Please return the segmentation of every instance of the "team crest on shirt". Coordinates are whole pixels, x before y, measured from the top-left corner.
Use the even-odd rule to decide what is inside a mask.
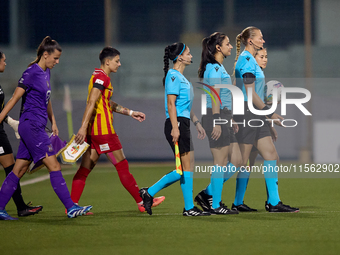
[[[95,83],[102,85],[104,85],[104,81],[100,79],[96,79]]]
[[[177,77],[173,76],[171,78],[172,82],[174,82],[176,78]]]
[[[246,60],[249,61],[250,59],[249,55],[248,57],[247,55]]]
[[[215,67],[216,72],[218,72],[219,68],[220,67]]]
[[[53,148],[51,143],[49,146],[48,144],[48,151],[51,152],[53,151]]]

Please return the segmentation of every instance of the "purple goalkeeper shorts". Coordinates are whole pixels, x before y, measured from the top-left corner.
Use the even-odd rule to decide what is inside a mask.
[[[48,136],[45,130],[45,125],[27,119],[19,123],[18,131],[21,138],[17,154],[17,159],[24,159],[32,161],[32,159],[35,163],[42,159],[46,157],[46,153],[49,156],[55,155],[54,149]]]

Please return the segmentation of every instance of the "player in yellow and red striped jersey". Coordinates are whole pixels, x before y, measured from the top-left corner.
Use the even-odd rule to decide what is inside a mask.
[[[88,102],[91,91],[93,87],[98,88],[101,92],[100,96],[96,102],[94,108],[92,115],[92,117],[89,122],[88,135],[109,135],[116,134],[112,125],[112,121],[113,115],[110,108],[110,99],[113,93],[113,88],[109,77],[103,69],[96,68],[92,75],[89,83],[87,100]]]
[[[81,126],[75,138],[76,143],[82,144],[85,141],[91,145],[82,158],[81,165],[73,179],[71,197],[74,202],[78,203],[85,186],[86,178],[95,166],[101,154],[105,154],[115,166],[122,184],[134,198],[141,212],[145,211],[142,200],[139,195],[139,188],[133,176],[129,171],[128,163],[123,152],[122,146],[112,124],[113,118],[112,111],[129,116],[141,122],[145,120],[145,114],[137,111],[133,111],[121,106],[110,100],[113,93],[113,89],[109,75],[111,72],[116,73],[121,64],[119,51],[111,47],[106,47],[99,53],[99,58],[101,62],[100,68],[96,68],[91,77],[88,89],[87,105],[83,117]],[[159,197],[154,200],[154,206],[160,204],[165,198]]]

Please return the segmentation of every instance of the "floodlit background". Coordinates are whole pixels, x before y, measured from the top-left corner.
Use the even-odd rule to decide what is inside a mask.
[[[68,128],[66,114],[63,108],[65,85],[70,86],[73,108],[73,125],[75,134],[80,126],[86,102],[88,81],[94,68],[100,66],[98,55],[103,46],[110,45],[120,50],[122,65],[118,72],[111,75],[114,88],[113,100],[131,109],[146,112],[146,122],[139,123],[128,117],[115,114],[114,126],[122,142],[125,154],[129,160],[142,161],[165,161],[172,160],[173,156],[163,134],[163,126],[165,118],[164,107],[164,93],[162,83],[164,49],[166,45],[180,41],[186,43],[191,49],[194,63],[185,70],[185,76],[190,80],[196,80],[200,60],[201,40],[215,31],[226,33],[234,46],[236,35],[248,26],[255,26],[261,29],[265,39],[269,60],[265,73],[267,80],[279,80],[287,87],[305,87],[311,91],[312,99],[306,106],[312,113],[313,117],[306,117],[294,106],[289,107],[286,118],[296,119],[299,124],[294,128],[277,128],[279,136],[276,146],[281,159],[298,160],[302,162],[331,163],[338,162],[340,158],[339,117],[340,67],[339,52],[340,39],[338,32],[340,2],[336,0],[291,0],[281,1],[259,0],[255,1],[249,0],[238,1],[232,0],[177,0],[173,1],[157,0],[144,1],[136,0],[125,1],[119,0],[60,0],[56,1],[28,0],[0,0],[0,50],[6,54],[7,64],[5,72],[0,75],[0,83],[5,91],[7,101],[17,86],[17,82],[28,63],[35,59],[35,51],[43,38],[48,35],[59,42],[64,50],[59,63],[52,71],[52,100],[61,138],[68,140]],[[193,132],[196,160],[212,160],[207,139],[200,141],[196,139],[196,132],[193,127]],[[236,48],[224,62],[227,72],[232,73]],[[15,152],[19,146],[12,130],[6,125],[6,130]],[[200,117],[200,91],[196,90],[194,108],[196,115]],[[9,114],[14,118],[19,118],[19,104]]]

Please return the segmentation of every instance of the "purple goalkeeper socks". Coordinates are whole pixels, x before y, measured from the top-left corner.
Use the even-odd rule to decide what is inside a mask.
[[[21,180],[12,172],[10,172],[4,181],[0,191],[0,210],[4,210],[7,204],[11,198],[13,194],[17,188],[19,180]]]
[[[61,171],[54,171],[50,172],[50,178],[51,184],[55,192],[61,201],[64,205],[66,209],[67,209],[73,206],[74,204],[70,196],[70,194],[65,181],[62,175]]]

